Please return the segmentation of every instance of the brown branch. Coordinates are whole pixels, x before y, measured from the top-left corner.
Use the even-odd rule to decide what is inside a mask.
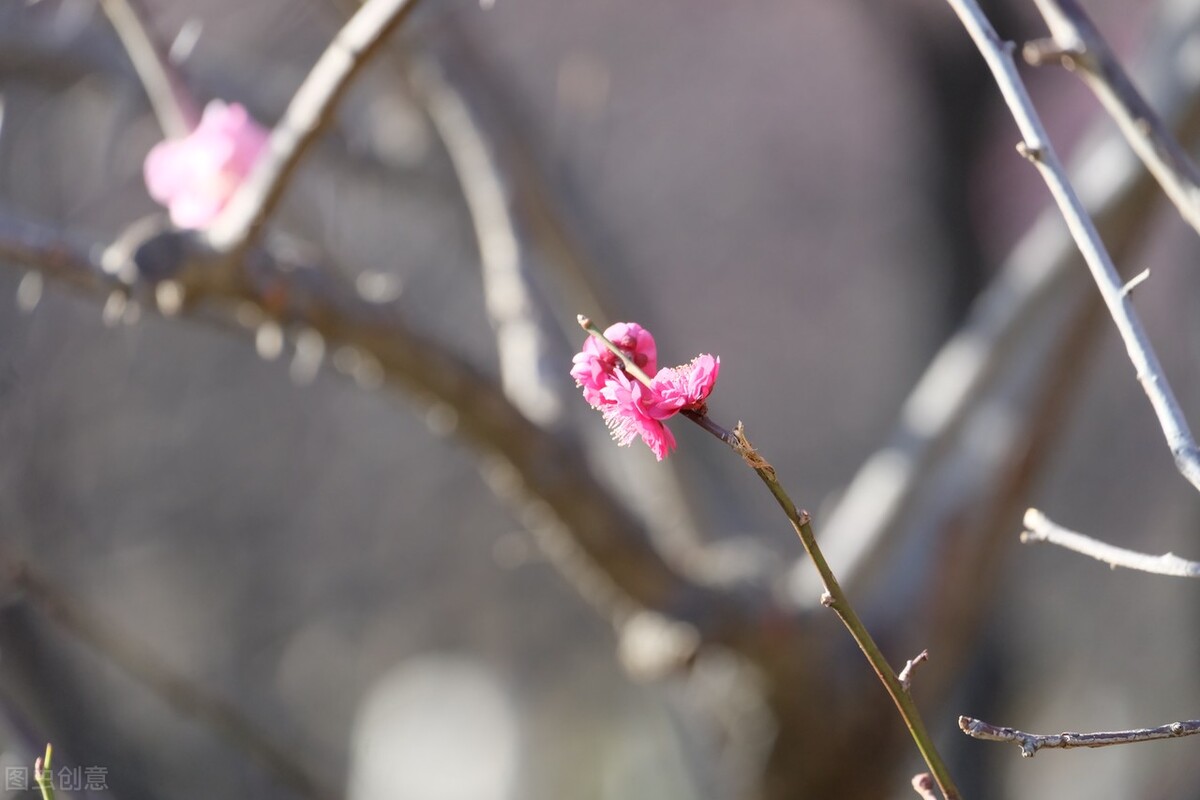
[[[1022,543],[1047,543],[1056,545],[1106,563],[1113,568],[1120,567],[1154,574],[1179,577],[1200,578],[1200,562],[1186,560],[1171,553],[1155,556],[1107,544],[1077,532],[1069,530],[1058,525],[1036,509],[1030,509],[1025,513],[1024,524],[1028,529],[1021,534]]]
[[[1200,234],[1200,170],[1131,81],[1096,26],[1076,0],[1034,0],[1054,38],[1027,44],[1023,51],[1024,59],[1031,64],[1038,65],[1050,60],[1057,61],[1080,76],[1118,125],[1125,138],[1187,222]]]
[[[195,128],[200,120],[196,102],[159,41],[154,37],[146,20],[147,16],[139,0],[100,0],[100,4],[130,57],[164,134],[171,139],[185,136]]]
[[[206,233],[206,241],[215,251],[236,256],[253,243],[261,227],[274,211],[305,152],[316,140],[340,99],[389,34],[398,27],[417,0],[367,0],[333,39],[293,96],[282,118],[271,132],[265,154]]]
[[[202,723],[267,769],[286,787],[311,800],[331,800],[340,794],[321,782],[243,714],[237,706],[208,691],[175,670],[155,653],[104,618],[65,593],[28,563],[0,551],[0,573],[7,584],[21,593],[24,599],[58,625],[119,667],[164,700],[172,708]]]
[[[1058,734],[1033,734],[1006,727],[1000,727],[971,717],[961,716],[958,724],[965,734],[974,738],[988,741],[1011,742],[1020,746],[1022,757],[1032,757],[1041,749],[1094,748],[1183,737],[1200,733],[1200,720],[1174,722],[1157,727],[1103,732],[1082,733],[1066,732]]]
[[[621,622],[638,606],[694,626],[703,642],[728,645],[761,660],[786,650],[767,626],[778,623],[780,611],[769,593],[711,589],[693,582],[668,564],[654,547],[643,525],[597,482],[576,442],[535,425],[479,369],[404,325],[391,307],[369,303],[336,281],[322,265],[279,262],[268,250],[250,251],[240,281],[214,280],[204,261],[189,261],[192,253],[205,254],[188,232],[168,230],[150,234],[140,242],[126,247],[134,266],[102,265],[87,249],[62,243],[54,233],[0,216],[0,260],[40,269],[48,280],[67,284],[103,299],[114,291],[140,293],[155,308],[146,275],[174,281],[185,299],[181,312],[254,336],[256,330],[239,321],[249,316],[322,341],[326,351],[353,354],[342,362],[353,361],[374,379],[400,388],[423,403],[442,404],[456,421],[456,431],[484,453],[498,479],[491,482],[505,501],[517,506],[523,518],[542,521],[535,528],[549,556],[581,593],[607,616]],[[111,260],[119,260],[119,253],[110,247]]]

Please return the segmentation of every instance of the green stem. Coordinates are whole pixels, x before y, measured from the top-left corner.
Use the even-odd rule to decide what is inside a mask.
[[[791,523],[818,572],[826,591],[821,602],[835,612],[863,653],[896,706],[910,734],[946,800],[962,800],[946,766],[936,748],[910,695],[855,611],[820,549],[812,529],[809,512],[798,509],[778,480],[773,467],[761,458],[747,439],[740,425],[732,432],[715,423],[705,415],[684,410],[683,415],[734,449],[759,476]]]
[[[52,748],[51,744],[47,743],[44,757],[35,760],[35,780],[41,792],[43,800],[55,800],[53,785],[53,779],[51,770]]]
[[[685,409],[682,414],[738,453],[763,481],[791,523],[818,572],[826,591],[821,602],[835,612],[863,653],[896,706],[900,715],[939,788],[945,800],[962,800],[947,768],[938,752],[910,695],[857,614],[841,587],[817,543],[808,512],[798,509],[778,480],[774,468],[759,455],[745,436],[741,424],[732,432],[713,421],[706,414]],[[581,327],[599,340],[622,360],[627,371],[647,386],[651,384],[650,378],[619,348],[606,338],[586,316],[579,315],[578,320]]]

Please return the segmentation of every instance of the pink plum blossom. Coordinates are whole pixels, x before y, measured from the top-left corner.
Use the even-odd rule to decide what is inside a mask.
[[[687,365],[662,369],[654,377],[653,386],[665,403],[675,404],[678,409],[688,408],[701,411],[714,386],[719,373],[720,359],[708,354],[700,354]]]
[[[601,408],[610,402],[602,394],[603,387],[616,372],[625,372],[620,359],[595,337],[589,336],[581,352],[574,356],[571,374],[582,389],[585,400],[595,408]],[[637,323],[616,323],[605,329],[604,336],[616,345],[641,369],[650,374],[654,374],[657,368],[656,346],[652,335]]]
[[[663,403],[653,388],[644,385],[635,379],[631,380],[622,370],[615,373],[601,391],[608,403],[603,407],[604,417],[615,441],[622,446],[627,446],[638,436],[655,454],[657,460],[662,461],[676,446],[675,438],[661,421],[677,413],[677,409]]]
[[[208,104],[196,129],[184,138],[165,140],[151,149],[144,163],[144,176],[149,193],[155,200],[168,208],[172,222],[180,228],[199,229],[208,226],[222,210],[263,153],[269,133],[252,119],[243,106],[215,100]]]
[[[639,437],[661,462],[676,446],[676,439],[662,422],[684,410],[705,413],[707,399],[713,390],[719,373],[720,359],[708,354],[699,355],[688,364],[654,371],[657,353],[653,338],[647,331],[634,323],[618,323],[605,330],[605,335],[645,372],[654,376],[647,386],[625,369],[620,359],[596,337],[590,335],[581,352],[574,357],[571,373],[589,404],[601,411],[615,441],[624,447]]]

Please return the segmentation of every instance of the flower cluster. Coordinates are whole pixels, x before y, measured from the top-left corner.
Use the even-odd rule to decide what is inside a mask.
[[[144,177],[150,196],[169,209],[172,222],[180,228],[197,229],[206,227],[217,217],[264,151],[269,133],[255,122],[241,105],[214,100],[208,104],[197,127],[186,138],[163,141],[150,150],[144,165]]]
[[[653,335],[635,323],[615,323],[604,332],[604,336],[647,376],[652,376],[648,386],[627,371],[622,360],[595,336],[589,336],[581,352],[575,355],[571,372],[588,403],[602,412],[615,440],[621,445],[628,445],[639,436],[660,461],[676,446],[675,438],[662,422],[683,410],[703,411],[717,379],[720,363],[719,357],[705,354],[698,356],[686,365],[657,369],[657,353]]]

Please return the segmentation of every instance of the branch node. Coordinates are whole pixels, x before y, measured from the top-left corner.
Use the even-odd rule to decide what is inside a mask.
[[[1044,151],[1043,147],[1030,146],[1025,140],[1017,143],[1016,147],[1017,153],[1030,162],[1036,164],[1040,163],[1043,159]]]
[[[740,420],[736,425],[734,431],[734,448],[749,467],[764,474],[773,482],[777,481],[776,473],[773,467],[761,456],[748,439],[745,433],[744,425]],[[807,517],[807,513],[803,511],[803,516]]]
[[[919,654],[912,659],[908,660],[898,676],[900,682],[905,691],[910,691],[912,678],[916,668],[921,664],[927,661],[929,657],[928,650],[922,650]]]
[[[1121,297],[1128,297],[1135,288],[1147,280],[1150,276],[1150,269],[1146,268],[1132,278],[1121,288]]]
[[[1081,45],[1065,47],[1053,38],[1042,38],[1027,42],[1022,49],[1022,56],[1026,63],[1032,66],[1041,66],[1056,61],[1069,71],[1074,71],[1077,65],[1077,59],[1081,58],[1086,52]]]

